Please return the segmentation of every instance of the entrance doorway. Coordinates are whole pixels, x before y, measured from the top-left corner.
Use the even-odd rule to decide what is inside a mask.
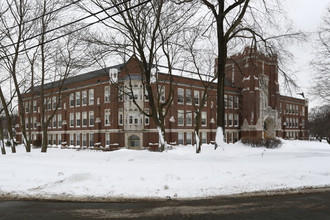
[[[130,136],[128,140],[129,146],[130,147],[140,147],[140,138],[138,136],[134,135],[133,135],[131,136]]]
[[[264,138],[275,138],[275,131],[276,127],[275,122],[272,118],[268,117],[267,117],[264,122]]]

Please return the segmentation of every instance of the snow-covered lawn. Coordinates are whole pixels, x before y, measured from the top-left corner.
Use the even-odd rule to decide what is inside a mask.
[[[282,147],[277,149],[253,148],[245,146],[240,143],[226,145],[214,151],[213,146],[203,145],[201,154],[195,154],[194,147],[177,147],[164,153],[123,149],[118,151],[104,152],[89,150],[79,150],[50,148],[46,154],[42,154],[39,149],[34,149],[32,153],[25,153],[23,147],[17,147],[18,154],[11,154],[7,147],[7,155],[0,155],[0,196],[13,195],[23,197],[46,198],[89,198],[93,197],[104,198],[164,198],[168,196],[175,198],[205,197],[257,191],[316,186],[330,186],[330,147],[327,143],[300,141],[283,141]]]

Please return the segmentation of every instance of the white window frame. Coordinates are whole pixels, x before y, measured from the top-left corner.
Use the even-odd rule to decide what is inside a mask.
[[[94,133],[90,133],[89,136],[89,147],[93,147],[94,145]]]
[[[110,133],[105,133],[105,144],[106,146],[110,146]]]
[[[185,115],[184,111],[185,110],[178,110],[178,126],[184,126],[184,113]]]
[[[177,101],[178,104],[184,104],[185,99],[184,94],[184,89],[182,88],[178,88],[178,92]],[[182,97],[182,100],[179,100],[179,97]]]
[[[72,133],[70,133],[70,146],[74,146],[74,134]]]
[[[206,144],[207,142],[207,132],[202,132],[201,134],[201,138],[202,144]]]
[[[88,119],[89,123],[89,127],[93,127],[95,123],[95,117],[94,119],[95,115],[94,117],[94,111],[89,111],[89,121]]]
[[[76,99],[76,104],[75,102],[77,108],[78,107],[81,105],[81,96],[80,91],[78,91],[75,93]]]
[[[234,96],[230,95],[228,97],[228,109],[233,109],[233,97]]]
[[[83,111],[82,114],[82,127],[87,127],[88,123],[87,115],[87,111]]]
[[[73,108],[75,104],[75,102],[74,98],[75,94],[74,93],[70,93],[69,98],[69,102],[70,108]]]
[[[192,133],[188,132],[186,134],[186,145],[189,145],[187,144],[191,145],[192,143]]]
[[[76,127],[81,127],[81,123],[82,125],[81,120],[81,112],[76,112]]]
[[[238,114],[234,114],[234,127],[238,127],[239,121],[239,115]]]
[[[80,133],[76,133],[75,137],[76,135],[75,142],[75,146],[80,146],[81,144],[81,138],[80,140],[81,136]]]
[[[52,110],[55,110],[56,108],[56,103],[57,99],[56,96],[53,96],[52,99]]]
[[[89,89],[89,93],[88,95],[89,97],[88,96],[89,101],[89,105],[94,105],[94,89]]]
[[[110,126],[111,124],[111,113],[110,109],[105,109],[104,112],[104,125],[106,126]]]
[[[105,86],[104,89],[104,103],[110,103],[111,99],[111,93],[110,86]]]
[[[185,96],[186,100],[186,104],[188,105],[192,105],[192,90],[190,89],[186,89],[186,98]]]
[[[207,112],[203,111],[201,113],[201,126],[205,127],[206,125],[207,127]]]
[[[75,123],[75,117],[74,113],[70,113],[70,126],[71,128],[74,127]]]
[[[233,115],[234,114],[230,113],[228,115],[228,125],[229,127],[233,127]]]
[[[194,90],[194,105],[199,106],[200,100],[200,91],[196,90]]]
[[[87,147],[87,135],[88,134],[84,133],[82,135],[82,146]]]
[[[234,109],[238,109],[239,107],[239,97],[238,96],[234,96]]]
[[[82,106],[87,106],[87,101],[88,103],[87,96],[87,90],[83,90],[82,93]]]
[[[185,115],[186,117],[186,121],[185,119],[186,123],[186,126],[192,126],[192,111],[188,110],[187,110]],[[189,120],[190,118],[190,122]]]
[[[178,145],[181,145],[179,144],[184,145],[184,133],[180,132],[178,132]]]
[[[124,122],[124,117],[123,110],[124,109],[120,108],[118,110],[118,125],[122,126]]]

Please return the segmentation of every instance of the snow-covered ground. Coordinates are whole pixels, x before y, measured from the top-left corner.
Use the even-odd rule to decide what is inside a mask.
[[[164,198],[168,196],[175,198],[207,197],[257,191],[272,190],[305,187],[330,186],[330,147],[327,143],[300,141],[283,141],[282,147],[277,149],[253,148],[245,146],[240,143],[226,145],[215,150],[211,145],[203,145],[201,154],[195,154],[194,147],[175,147],[171,150],[161,153],[142,150],[129,150],[125,149],[109,152],[104,152],[89,150],[81,150],[49,148],[46,154],[40,153],[40,149],[35,149],[30,153],[24,153],[24,147],[17,147],[18,154],[12,154],[7,147],[7,155],[0,155],[0,196],[6,196],[10,195],[22,197],[65,199],[63,198],[103,198],[107,199],[118,198]]]

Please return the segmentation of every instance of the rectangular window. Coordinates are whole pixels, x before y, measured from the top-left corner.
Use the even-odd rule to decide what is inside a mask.
[[[298,118],[295,118],[295,123],[297,129],[299,127]]]
[[[80,101],[81,103],[80,96],[80,91],[78,92],[76,92],[76,106],[80,106]]]
[[[206,126],[207,124],[207,113],[206,112],[202,112],[201,115],[201,124],[202,126]]]
[[[94,111],[89,111],[89,125],[90,127],[94,126]]]
[[[133,124],[133,116],[131,114],[129,117],[129,124]]]
[[[296,107],[296,115],[300,114],[299,113],[299,110],[297,109],[299,109],[297,104]]]
[[[58,128],[62,128],[62,115],[60,114],[58,114],[57,117]]]
[[[52,137],[52,141],[53,145],[56,145],[56,134],[53,134]]]
[[[227,139],[229,139],[229,143],[233,143],[233,133],[231,131],[229,134],[229,138]]]
[[[78,132],[76,135],[76,146],[80,146],[80,135]]]
[[[202,144],[206,144],[207,142],[207,134],[208,133],[205,132],[201,133],[202,139]]]
[[[76,112],[76,127],[80,127],[81,125],[81,113],[80,112]]]
[[[87,90],[83,90],[85,91],[82,91],[82,106],[86,106],[87,104]]]
[[[52,109],[55,110],[56,108],[56,97],[54,97],[56,96],[52,97]]]
[[[237,109],[238,109],[239,105],[239,97],[238,96],[234,96],[234,108]]]
[[[52,106],[51,103],[51,99],[49,96],[47,99],[47,107],[48,111],[50,111]]]
[[[183,145],[184,143],[184,133],[178,133],[178,145]]]
[[[48,145],[51,145],[51,141],[52,135],[49,134],[48,137]]]
[[[87,134],[82,134],[82,146],[86,147],[87,145]]]
[[[87,112],[85,111],[83,112],[82,113],[82,126],[85,127],[87,126]]]
[[[94,89],[89,89],[89,105],[93,105],[94,103]]]
[[[70,135],[70,145],[73,146],[74,144],[74,135],[72,132]]]
[[[36,130],[37,126],[37,118],[35,117],[33,117],[33,126]]]
[[[70,101],[70,107],[74,107],[74,93],[70,93],[69,99]]]
[[[94,145],[94,134],[89,134],[89,147],[93,147]]]
[[[106,133],[105,136],[105,145],[109,146],[110,144],[110,133]]]
[[[150,116],[145,116],[145,125],[149,125],[150,124],[149,117]],[[145,109],[145,111],[148,115],[149,113],[149,109]]]
[[[104,118],[105,116],[104,120],[105,126],[110,126],[110,119],[111,121],[110,114],[110,109],[105,109],[105,111]]]
[[[195,90],[194,93],[194,103],[195,105],[199,105],[199,98],[200,92],[197,90]]]
[[[305,107],[302,107],[302,116],[306,115],[305,114]]]
[[[233,126],[233,114],[228,114],[228,126],[231,127]]]
[[[35,99],[33,102],[33,112],[36,112],[37,110],[37,101]]]
[[[105,103],[109,103],[110,101],[110,86],[105,86],[104,89],[104,101]]]
[[[118,111],[118,125],[123,125],[123,110],[121,107]]]
[[[234,134],[234,143],[236,143],[237,142],[239,137],[238,138],[239,134],[240,133],[236,132]]]
[[[238,127],[238,122],[239,121],[238,117],[239,119],[238,114],[235,114],[234,117],[234,126],[237,127]]]
[[[227,113],[224,114],[224,119],[225,127],[227,127]]]
[[[25,118],[25,128],[28,129],[29,127],[29,119],[27,118]]]
[[[227,107],[227,95],[224,95],[224,105],[226,109]]]
[[[286,114],[289,114],[289,104],[286,104]]]
[[[74,113],[70,113],[70,127],[74,127]]]
[[[187,134],[186,132],[186,143],[187,145],[191,145],[192,143],[192,133],[188,132]]]
[[[186,104],[191,105],[192,103],[192,93],[191,89],[186,89]]]
[[[53,126],[52,124],[53,128],[56,128],[56,115],[54,115],[52,120],[53,122]]]
[[[178,110],[178,124],[179,126],[183,126],[184,124],[184,110]]]
[[[233,108],[233,96],[229,95],[231,96],[228,96],[228,108],[231,109]]]
[[[292,105],[290,103],[289,108],[289,113],[292,114]]]
[[[59,96],[58,105],[58,109],[61,109],[62,107],[62,96]]]
[[[165,87],[163,86],[158,86],[158,90],[160,95],[160,102],[165,102]]]
[[[57,135],[58,139],[58,145],[61,145],[62,141],[61,140],[61,134],[59,134]]]
[[[118,89],[118,101],[122,102],[123,101],[124,93],[123,88],[124,90],[123,86],[119,86]]]
[[[302,128],[305,128],[305,119],[303,119],[305,118],[301,119]]]
[[[190,111],[186,111],[186,124],[187,126],[191,126],[192,124],[192,112]]]
[[[184,102],[184,89],[182,88],[178,88],[178,101],[177,99],[178,104],[183,104]]]

